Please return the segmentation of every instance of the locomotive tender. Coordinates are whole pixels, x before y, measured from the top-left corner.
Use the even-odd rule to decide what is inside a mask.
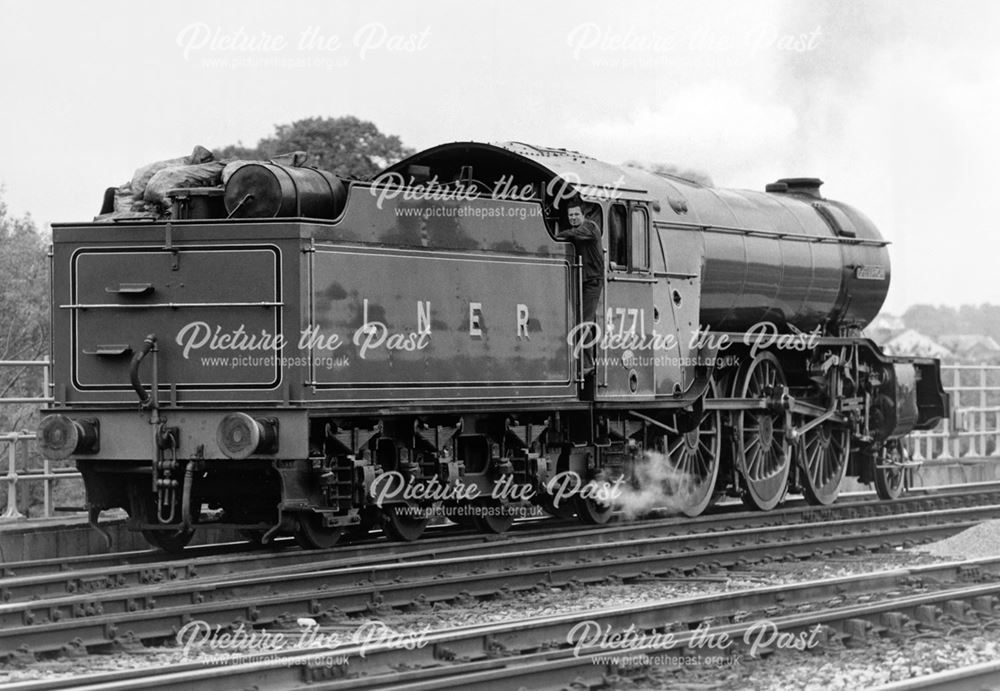
[[[886,356],[859,332],[881,309],[890,279],[887,244],[861,212],[821,196],[816,178],[784,178],[760,192],[715,189],[685,179],[607,164],[567,150],[464,142],[437,146],[398,162],[372,181],[344,181],[321,171],[259,163],[244,165],[218,190],[178,190],[171,220],[59,224],[53,228],[52,292],[54,401],[38,431],[45,455],[74,459],[83,476],[93,525],[102,509],[123,507],[152,544],[178,550],[207,521],[238,528],[261,540],[293,533],[305,547],[326,547],[378,525],[398,539],[416,539],[434,506],[484,531],[506,531],[519,508],[530,504],[592,524],[610,520],[618,492],[654,476],[672,507],[694,517],[722,495],[739,496],[750,506],[770,510],[791,490],[820,505],[833,502],[845,473],[874,484],[883,499],[899,496],[909,464],[902,439],[912,430],[932,428],[949,410],[936,359]],[[601,230],[606,262],[599,325],[579,329],[582,269],[572,244],[554,239],[571,204],[580,204]],[[593,348],[597,371],[583,376],[583,349]]]

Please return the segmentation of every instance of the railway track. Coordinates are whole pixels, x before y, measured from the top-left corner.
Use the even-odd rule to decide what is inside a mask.
[[[1000,481],[911,490],[904,496],[892,502],[880,501],[874,492],[844,494],[838,503],[825,507],[815,507],[798,498],[787,501],[779,509],[764,513],[744,510],[741,503],[735,501],[718,505],[704,515],[694,518],[675,515],[660,519],[659,525],[674,524],[696,528],[720,521],[748,521],[763,525],[792,520],[807,513],[854,510],[884,512],[897,511],[913,502],[932,500],[950,502],[967,496],[971,500],[986,501],[1000,493]],[[7,562],[0,564],[0,583],[7,578],[89,571],[103,572],[121,567],[155,567],[193,561],[206,563],[218,559],[221,565],[230,557],[236,570],[255,560],[262,562],[287,558],[288,554],[280,555],[261,551],[244,541],[213,545],[198,545],[189,547],[182,553],[173,555],[154,549],[48,559]],[[518,519],[510,531],[502,535],[475,533],[461,526],[451,524],[430,526],[423,537],[415,543],[394,542],[386,539],[378,529],[365,538],[327,550],[315,550],[308,554],[336,553],[347,559],[363,555],[375,546],[392,557],[462,540],[472,543],[515,538],[534,531],[569,531],[583,529],[578,522],[547,517]],[[292,538],[278,538],[272,547],[263,549],[302,553]],[[929,505],[933,508],[943,508],[943,503]]]
[[[313,554],[310,562],[237,574],[203,575],[188,573],[186,579],[33,600],[11,601],[0,606],[0,650],[28,655],[106,649],[134,639],[149,641],[168,639],[185,624],[196,619],[215,626],[271,627],[303,615],[332,623],[347,621],[349,615],[420,607],[463,597],[484,597],[576,583],[597,583],[612,578],[630,580],[743,568],[752,563],[774,559],[795,560],[826,555],[882,549],[948,536],[998,514],[1000,504],[929,510],[919,502],[910,505],[917,513],[861,516],[834,520],[816,520],[790,525],[763,526],[675,535],[656,534],[641,524],[508,541],[438,548],[429,559],[415,554],[405,560],[348,566],[338,557],[323,562]]]
[[[927,675],[877,687],[871,691],[916,691],[926,689],[947,689],[951,691],[981,691],[1000,687],[1000,661],[994,661]]]
[[[627,681],[666,686],[677,658],[705,657],[754,658],[785,648],[805,650],[849,644],[863,647],[873,636],[892,635],[901,638],[960,625],[989,624],[1000,618],[1000,557],[933,565],[649,603],[638,605],[422,633],[413,644],[360,642],[269,652],[264,660],[234,655],[225,663],[188,662],[154,669],[95,675],[72,680],[73,687],[106,691],[147,687],[187,689],[250,688],[339,690],[373,688],[406,690],[456,688],[499,689],[518,688],[594,688]],[[999,668],[996,663],[936,676],[939,681],[993,679]],[[11,685],[10,689],[20,691],[66,688],[67,682],[55,680]],[[939,688],[930,679],[890,688]]]
[[[493,551],[512,550],[515,543],[541,548],[551,545],[638,538],[659,535],[692,534],[793,524],[808,520],[831,520],[840,517],[890,515],[990,503],[1000,501],[1000,483],[979,483],[970,485],[917,491],[893,502],[879,502],[872,493],[826,507],[816,507],[799,500],[771,513],[735,511],[736,505],[722,507],[714,513],[694,519],[676,516],[633,522],[617,522],[598,528],[585,528],[576,523],[550,518],[520,520],[512,531],[501,535],[485,535],[457,526],[439,526],[430,535],[414,543],[392,542],[375,533],[361,544],[339,546],[329,550],[305,552],[296,547],[291,539],[282,539],[272,551],[248,551],[245,542],[192,548],[179,555],[167,555],[157,550],[5,564],[0,572],[0,603],[111,590],[268,569],[310,569],[317,561],[332,569],[338,563],[346,567],[418,559],[459,556],[483,549],[488,543]]]

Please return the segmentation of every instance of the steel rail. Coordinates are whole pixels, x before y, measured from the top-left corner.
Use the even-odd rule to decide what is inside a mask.
[[[921,689],[947,689],[951,691],[981,691],[985,689],[995,689],[1000,687],[1000,661],[989,662],[966,666],[956,669],[934,673],[875,687],[870,691],[915,691]]]
[[[137,688],[190,689],[247,688],[248,684],[274,689],[308,688],[318,690],[475,688],[479,689],[564,688],[570,683],[595,684],[643,673],[644,664],[618,665],[599,658],[616,655],[620,658],[661,654],[696,655],[713,652],[695,626],[710,619],[712,636],[726,635],[736,645],[729,654],[747,651],[761,625],[753,614],[762,614],[781,632],[817,631],[816,643],[827,645],[843,638],[863,642],[873,634],[871,620],[900,632],[913,625],[934,628],[955,619],[965,622],[996,618],[1000,580],[987,584],[940,585],[941,581],[1000,578],[1000,557],[900,569],[611,608],[430,632],[415,646],[377,645],[347,640],[343,646],[275,650],[266,662],[245,662],[247,656],[235,656],[225,665],[190,662],[155,669],[88,675],[70,680],[50,680],[10,685],[12,691],[38,691],[70,687],[106,691]],[[593,625],[605,633],[600,639],[570,636],[574,628]],[[860,605],[844,605],[851,596],[878,593],[882,598]],[[627,646],[608,642],[628,640],[627,634],[661,634]],[[897,594],[904,589],[936,588],[920,594]],[[766,644],[751,652],[770,652],[775,646]],[[624,634],[626,638],[609,638],[608,634]],[[331,659],[347,661],[331,665]]]
[[[831,519],[841,515],[886,515],[946,508],[952,502],[973,503],[996,502],[1000,496],[1000,482],[939,491],[919,491],[889,503],[866,498],[819,508],[803,502],[770,512],[718,512],[693,519],[677,516],[631,523],[617,523],[595,528],[553,518],[520,519],[512,531],[502,535],[472,534],[458,526],[431,527],[433,534],[414,543],[399,543],[373,537],[370,542],[308,552],[293,549],[274,552],[247,551],[246,543],[188,548],[183,554],[170,557],[156,550],[29,562],[17,562],[0,565],[0,603],[61,595],[115,589],[243,572],[259,568],[311,568],[317,562],[339,562],[345,566],[391,562],[407,559],[423,559],[467,553],[463,548],[490,543],[492,551],[510,551],[526,544],[538,548],[548,544],[562,544],[643,537],[677,529],[691,533],[784,524],[803,519]],[[289,541],[281,541],[280,546],[292,545]]]
[[[110,645],[129,632],[141,640],[164,639],[193,618],[226,627],[238,620],[258,627],[293,616],[310,616],[339,621],[348,613],[380,612],[390,608],[417,608],[433,602],[452,601],[461,596],[487,597],[550,586],[680,574],[686,571],[742,567],[754,561],[818,557],[826,554],[892,547],[922,539],[946,537],[996,515],[1000,506],[982,506],[899,516],[870,517],[719,532],[707,539],[705,534],[654,537],[601,544],[564,545],[540,549],[484,555],[480,548],[465,556],[344,568],[314,563],[310,570],[287,573],[277,569],[239,575],[0,605],[0,651],[13,651],[21,647],[39,653],[56,651],[77,639],[73,646],[89,648]]]

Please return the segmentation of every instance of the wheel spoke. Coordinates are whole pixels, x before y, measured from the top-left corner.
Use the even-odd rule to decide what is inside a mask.
[[[775,461],[775,468],[778,468],[784,461],[786,453],[785,454],[784,442],[775,438],[772,442],[772,450]]]
[[[816,485],[822,485],[826,477],[825,470],[827,462],[826,454],[821,451],[816,456],[813,462],[813,465],[811,477]]]
[[[668,457],[672,459],[675,457],[677,450],[683,446],[684,442],[683,437],[676,442],[672,448],[668,449]]]
[[[760,477],[761,464],[765,461],[763,448],[759,446],[754,449],[752,456],[748,463],[748,467],[749,475],[756,479]]]
[[[686,449],[682,449],[677,459],[676,464],[677,468],[680,472],[680,480],[682,481],[693,472],[693,466],[691,456]]]

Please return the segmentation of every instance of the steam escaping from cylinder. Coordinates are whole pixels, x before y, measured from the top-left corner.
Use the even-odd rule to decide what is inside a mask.
[[[613,508],[621,514],[623,520],[633,520],[640,518],[654,510],[665,510],[671,512],[678,512],[682,510],[685,500],[684,488],[690,487],[694,477],[676,467],[665,454],[654,451],[645,451],[642,458],[633,468],[633,482],[622,484],[613,501]]]

